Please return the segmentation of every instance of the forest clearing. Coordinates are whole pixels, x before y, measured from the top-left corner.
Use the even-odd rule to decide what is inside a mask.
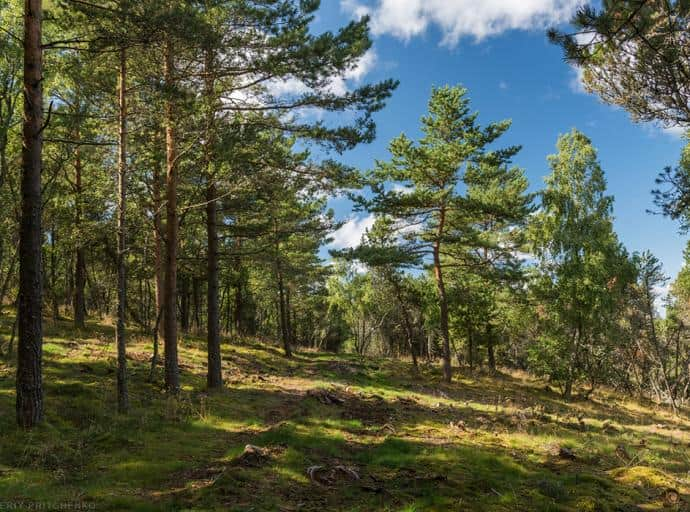
[[[531,511],[609,512],[690,511],[690,0],[0,0],[0,510],[325,511]]]
[[[179,401],[171,402],[160,387],[149,382],[150,337],[137,338],[129,352],[132,379],[131,414],[125,417],[116,415],[112,326],[89,324],[83,332],[75,333],[67,322],[46,328],[46,394],[50,421],[26,446],[23,433],[13,428],[11,415],[2,415],[0,494],[8,502],[82,503],[86,510],[146,510],[407,511],[422,510],[533,511],[684,510],[690,496],[690,424],[649,403],[643,405],[605,389],[588,400],[563,401],[559,394],[525,373],[490,375],[485,372],[463,373],[450,385],[443,383],[440,368],[423,364],[415,377],[410,362],[305,351],[286,361],[277,346],[256,339],[223,343],[223,368],[227,388],[216,394],[205,393],[205,340],[192,337],[181,340],[182,389]],[[12,408],[12,369],[3,365],[0,369],[0,407]],[[261,451],[257,454],[245,451],[248,445]]]

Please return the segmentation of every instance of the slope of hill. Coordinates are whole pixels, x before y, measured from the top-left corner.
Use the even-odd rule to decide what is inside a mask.
[[[4,359],[0,367],[0,505],[18,510],[43,505],[45,509],[116,510],[349,511],[595,511],[688,510],[690,499],[690,419],[675,419],[666,411],[604,391],[589,399],[566,403],[543,383],[523,374],[481,375],[462,374],[447,386],[435,367],[427,366],[416,376],[407,362],[300,351],[293,360],[286,360],[275,347],[255,341],[223,344],[225,391],[207,396],[205,388],[203,340],[188,338],[181,342],[183,390],[178,400],[167,398],[157,383],[148,383],[151,339],[142,337],[130,341],[131,412],[127,417],[116,415],[113,332],[110,327],[92,324],[79,334],[62,324],[47,327],[44,353],[47,423],[29,434],[14,425],[14,367]],[[6,322],[0,330],[6,344],[9,327]]]

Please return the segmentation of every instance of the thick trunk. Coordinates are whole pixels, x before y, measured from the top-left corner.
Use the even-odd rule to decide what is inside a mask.
[[[446,382],[450,382],[452,378],[449,327],[449,321],[448,304],[445,286],[441,264],[440,247],[440,239],[444,232],[445,220],[445,210],[441,209],[439,221],[438,238],[434,245],[433,252],[433,259],[435,279],[436,279],[440,311],[440,327],[443,344],[443,366],[444,378]]]
[[[119,150],[118,173],[118,210],[117,243],[118,248],[117,257],[117,315],[116,334],[117,356],[118,365],[117,378],[118,411],[122,413],[127,412],[129,405],[127,382],[126,338],[125,323],[126,299],[126,217],[127,171],[127,114],[126,91],[126,52],[123,47],[120,51],[119,90]]]
[[[42,209],[41,186],[42,148],[42,59],[41,38],[42,0],[24,0],[24,106],[21,193],[21,211],[19,255],[20,267],[18,310],[18,350],[16,388],[16,415],[19,426],[29,429],[43,420],[42,357],[42,236],[41,219]]]
[[[175,113],[173,100],[168,96],[165,103],[166,161],[166,231],[165,278],[163,299],[164,305],[163,311],[165,359],[165,387],[169,392],[178,393],[180,385],[179,378],[177,327],[177,252],[178,230],[177,195],[177,155],[176,150]],[[172,42],[168,39],[165,46],[164,69],[164,77],[166,85],[170,88],[173,82],[173,53]]]

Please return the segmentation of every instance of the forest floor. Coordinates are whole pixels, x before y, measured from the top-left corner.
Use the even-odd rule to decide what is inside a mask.
[[[690,510],[690,418],[674,419],[667,411],[608,392],[567,403],[541,382],[523,374],[458,374],[450,386],[443,383],[437,366],[427,366],[416,376],[408,362],[301,351],[289,361],[274,346],[248,341],[223,344],[224,391],[205,394],[205,356],[203,339],[186,337],[179,343],[183,390],[178,400],[167,398],[161,389],[159,373],[155,385],[148,382],[151,338],[132,338],[129,348],[131,413],[125,417],[116,414],[114,341],[112,327],[93,324],[77,333],[65,323],[47,324],[44,348],[46,424],[28,433],[16,428],[14,416],[14,368],[0,357],[0,370],[0,510],[68,510],[166,510],[295,511],[609,511]],[[6,343],[10,324],[5,317],[0,332]]]

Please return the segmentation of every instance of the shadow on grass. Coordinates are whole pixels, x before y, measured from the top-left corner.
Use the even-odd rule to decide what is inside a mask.
[[[213,394],[204,393],[203,367],[183,366],[182,378],[185,390],[178,399],[168,398],[157,385],[147,383],[148,361],[130,360],[132,410],[128,416],[116,415],[114,360],[109,330],[91,326],[76,335],[64,325],[48,335],[56,346],[47,351],[45,369],[47,424],[29,434],[14,427],[12,371],[0,374],[0,495],[3,499],[50,500],[83,500],[96,504],[99,510],[346,510],[350,511],[403,510],[626,510],[658,498],[659,486],[636,488],[619,482],[596,465],[537,457],[532,453],[491,443],[491,433],[515,428],[504,411],[460,406],[465,399],[490,407],[507,396],[519,404],[543,401],[519,381],[505,377],[491,388],[478,380],[445,386],[432,373],[424,384],[409,376],[409,366],[402,363],[300,352],[294,360],[285,360],[277,348],[254,345],[251,352],[224,346],[225,363],[240,369],[243,375],[260,374],[333,382],[367,389],[363,394],[340,389],[345,405],[327,405],[301,391],[282,389],[271,382],[258,386],[238,385]],[[557,422],[541,420],[533,434],[542,436],[544,428],[556,439],[587,437],[591,443],[616,444],[616,436],[579,432]],[[322,486],[309,480],[306,469],[318,465],[329,467],[344,465],[355,468],[360,480],[342,479]],[[257,466],[236,461],[247,442],[268,449],[269,457]],[[667,467],[679,472],[688,461],[671,449],[658,449]],[[440,390],[446,396],[436,404],[404,398],[407,392],[435,398]],[[445,427],[462,419],[468,431],[454,432]],[[197,339],[181,342],[182,347],[204,348]],[[668,446],[668,439],[654,435],[649,442]],[[561,403],[553,397],[542,400],[555,409]],[[366,388],[395,392],[385,398]],[[607,414],[595,404],[597,414]]]

